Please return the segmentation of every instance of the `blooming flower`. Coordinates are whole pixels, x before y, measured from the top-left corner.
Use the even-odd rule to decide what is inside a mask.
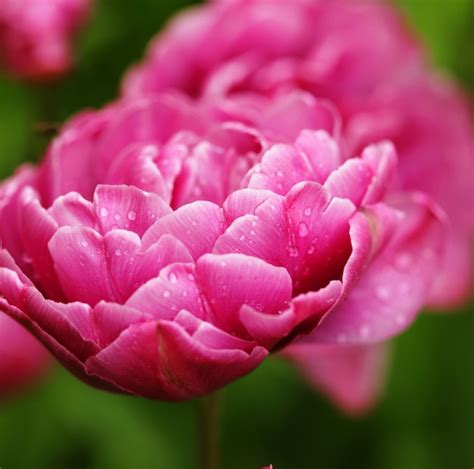
[[[158,399],[181,400],[205,394],[253,370],[271,351],[291,350],[294,339],[312,332],[306,343],[327,349],[335,344],[371,346],[406,329],[424,304],[442,252],[444,230],[439,211],[424,194],[403,192],[386,196],[397,163],[394,147],[387,141],[366,147],[359,156],[343,160],[339,139],[339,118],[332,106],[305,93],[292,93],[275,100],[255,99],[241,109],[241,101],[224,100],[218,104],[196,104],[179,95],[163,95],[144,99],[118,102],[98,112],[86,112],[69,122],[51,145],[40,168],[25,167],[7,183],[11,189],[4,194],[0,216],[0,290],[2,310],[30,328],[65,366],[86,382],[102,388]],[[298,115],[297,130],[291,118]]]
[[[296,89],[308,91],[316,97],[330,99],[341,110],[343,139],[347,142],[348,156],[356,155],[367,143],[388,139],[394,143],[400,158],[395,188],[405,190],[421,190],[431,195],[443,208],[450,218],[451,232],[443,265],[431,292],[430,305],[437,307],[451,306],[466,300],[472,284],[472,227],[474,219],[474,143],[472,117],[466,101],[451,84],[436,77],[425,65],[423,51],[391,7],[381,2],[366,0],[297,0],[285,2],[277,0],[220,0],[192,9],[178,16],[151,44],[144,62],[132,69],[124,81],[123,92],[125,96],[144,96],[176,88],[195,98],[211,101],[228,97],[247,100],[253,95],[264,97],[278,96]]]
[[[2,0],[0,7],[0,58],[7,70],[20,77],[33,80],[43,80],[55,78],[67,72],[71,66],[72,62],[71,41],[78,28],[84,23],[88,15],[90,7],[90,0]]]

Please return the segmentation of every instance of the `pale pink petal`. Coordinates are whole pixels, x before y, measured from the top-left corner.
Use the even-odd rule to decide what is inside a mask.
[[[59,226],[86,226],[97,230],[97,218],[92,203],[84,199],[79,193],[72,192],[62,196],[58,197],[53,204],[48,210],[49,215],[54,219]]]

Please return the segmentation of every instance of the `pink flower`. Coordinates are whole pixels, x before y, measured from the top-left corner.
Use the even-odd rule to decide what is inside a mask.
[[[447,307],[463,302],[469,296],[472,284],[472,236],[474,188],[474,139],[472,118],[467,101],[449,84],[432,75],[424,62],[423,51],[407,30],[393,8],[381,2],[366,0],[299,0],[284,2],[277,0],[220,0],[192,9],[179,16],[151,43],[145,61],[130,72],[124,81],[123,92],[125,96],[143,96],[177,88],[193,97],[208,101],[229,97],[247,100],[281,95],[296,89],[308,91],[316,97],[328,99],[337,105],[342,114],[342,136],[348,150],[347,157],[356,154],[369,143],[386,139],[393,141],[400,158],[395,188],[424,191],[434,198],[448,214],[452,226],[444,261],[430,298],[430,306]]]
[[[421,193],[386,194],[397,163],[393,146],[388,141],[366,147],[359,157],[343,160],[338,140],[339,118],[331,106],[300,92],[266,103],[259,99],[245,107],[245,123],[235,121],[241,102],[223,101],[216,105],[199,105],[177,95],[118,102],[98,112],[87,112],[72,120],[50,147],[40,168],[23,168],[8,184],[10,190],[4,191],[0,216],[0,290],[2,310],[30,328],[62,363],[83,380],[98,387],[158,399],[180,400],[206,394],[253,370],[270,352],[284,349],[290,355],[294,339],[311,332],[305,342],[316,348],[323,346],[371,344],[387,339],[407,328],[425,302],[440,259],[444,231],[436,207]],[[302,131],[282,127],[290,109],[297,109]]]
[[[0,312],[0,399],[24,389],[36,381],[44,374],[48,367],[49,361],[49,357],[47,352],[38,342],[38,341],[13,320],[4,314]]]
[[[71,44],[73,36],[89,15],[90,4],[89,0],[3,0],[0,4],[0,57],[6,69],[17,76],[32,80],[46,80],[56,78],[69,70],[73,61],[72,57]]]

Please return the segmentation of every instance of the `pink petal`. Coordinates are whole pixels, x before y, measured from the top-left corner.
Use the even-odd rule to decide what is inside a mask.
[[[118,298],[118,294],[110,278],[108,265],[103,238],[95,231],[89,228],[75,227],[61,227],[49,241],[49,249],[62,289],[70,301],[82,301],[93,306],[101,300],[109,300],[113,301]]]
[[[97,220],[93,205],[79,194],[72,191],[64,196],[59,196],[48,210],[49,215],[54,219],[59,226],[85,226],[96,229],[97,227]]]
[[[226,331],[242,334],[243,328],[240,322],[239,314],[240,308],[244,305],[248,305],[261,312],[269,314],[277,314],[284,309],[291,297],[292,284],[290,276],[285,269],[268,264],[260,259],[239,254],[216,255],[208,254],[199,259],[196,266],[196,276],[198,284],[206,297],[207,297],[214,312],[214,322]]]
[[[142,312],[130,307],[113,303],[99,302],[94,308],[92,314],[92,320],[97,338],[98,343],[101,348],[105,348],[118,338],[121,333],[131,325],[139,323],[148,322],[154,318],[150,315]]]
[[[157,277],[162,268],[173,262],[192,262],[192,257],[182,243],[169,235],[164,235],[154,244],[145,251],[142,247],[140,238],[134,233],[122,230],[114,230],[105,235],[104,241],[106,261],[109,267],[109,274],[117,295],[117,302],[123,303],[142,285],[152,278]]]
[[[311,339],[318,342],[366,343],[380,341],[399,333],[409,325],[426,302],[428,293],[433,281],[442,250],[444,231],[436,210],[430,201],[416,193],[409,200],[405,200],[400,204],[406,214],[406,219],[399,225],[398,230],[390,242],[370,264],[345,300],[328,313],[312,334]]]
[[[87,361],[87,367],[90,372],[120,385],[135,394],[151,398],[171,400],[189,399],[212,391],[249,372],[257,366],[266,356],[266,350],[257,347],[249,354],[239,349],[227,350],[214,349],[204,345],[187,333],[183,327],[173,322],[163,321],[158,323],[152,322],[130,326],[115,342]],[[135,344],[141,344],[138,349]]]
[[[94,205],[103,233],[107,232],[114,229],[125,229],[135,232],[141,237],[153,223],[171,212],[170,208],[161,198],[154,194],[144,192],[133,186],[98,186],[95,192],[94,199]]]
[[[378,202],[382,199],[390,185],[397,168],[397,154],[394,145],[390,142],[383,142],[376,145],[372,145],[364,149],[361,157],[363,161],[371,166],[374,176],[372,182],[364,199],[363,204],[372,204]]]
[[[330,192],[333,197],[338,197],[351,200],[356,206],[360,206],[363,200],[366,195],[373,178],[373,174],[369,165],[359,158],[352,158],[343,163],[337,170],[330,174],[323,186]]]
[[[154,160],[161,151],[157,144],[149,143],[131,144],[125,148],[110,165],[104,178],[104,183],[113,185],[122,184],[131,185],[159,196],[167,203],[171,203],[171,188],[165,179]]]
[[[147,231],[143,237],[143,244],[145,248],[149,247],[165,234],[170,234],[183,243],[192,255],[194,259],[197,259],[206,252],[210,252],[216,240],[223,230],[224,221],[220,208],[214,204],[204,201],[199,201],[181,207],[174,212],[160,219]]]
[[[327,191],[317,183],[300,183],[291,190],[287,197],[286,204],[290,230],[294,237],[293,244],[290,248],[290,254],[293,258],[293,278],[296,278],[295,287],[300,291],[316,290],[328,284],[331,280],[340,279],[345,264],[350,254],[349,221],[355,211],[355,207],[349,200],[336,198],[331,199]]]
[[[312,167],[313,177],[311,180],[315,182],[324,183],[330,174],[340,166],[341,158],[339,147],[334,139],[326,131],[318,131],[302,130],[295,142],[296,147],[305,154]]]
[[[301,371],[311,384],[328,396],[332,401],[344,411],[352,415],[358,415],[368,412],[376,403],[382,390],[388,358],[388,351],[387,344],[348,346],[314,345],[308,344],[301,345],[297,344],[286,348],[283,352],[283,356],[290,359]]]
[[[137,290],[129,299],[125,305],[134,308],[144,313],[150,314],[156,319],[172,319],[177,315],[180,310],[184,309],[190,312],[196,317],[205,318],[207,314],[201,294],[197,287],[192,264],[183,264],[177,263],[168,266],[161,270],[159,277],[151,280]]]
[[[283,144],[278,144],[273,146],[264,153],[261,163],[253,168],[250,173],[251,175],[247,186],[252,189],[266,189],[281,195],[285,195],[296,183],[303,181],[315,179],[311,167],[304,154],[298,151],[294,146]]]

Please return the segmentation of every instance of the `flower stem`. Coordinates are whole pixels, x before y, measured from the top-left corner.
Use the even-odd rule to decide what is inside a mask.
[[[216,392],[201,399],[200,404],[200,426],[199,430],[200,436],[200,465],[201,469],[219,469],[219,446],[218,448],[219,432],[218,416],[219,400],[219,394]]]

